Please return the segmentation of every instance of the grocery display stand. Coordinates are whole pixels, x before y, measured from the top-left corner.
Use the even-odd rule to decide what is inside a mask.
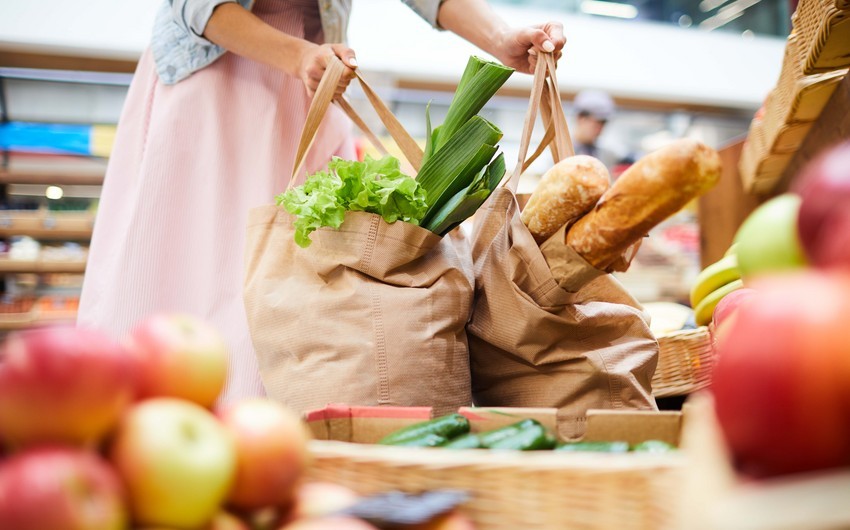
[[[42,247],[36,255],[11,255],[0,259],[0,275],[6,283],[6,294],[0,314],[0,332],[7,332],[55,322],[73,322],[76,317],[80,279],[85,270],[85,253],[59,251]],[[96,197],[98,187],[102,185],[106,166],[105,159],[63,155],[38,155],[4,151],[0,157],[0,187],[4,194],[15,188],[24,195],[43,194],[47,186],[83,190],[86,196]],[[90,240],[94,221],[94,213],[90,211],[61,211],[43,207],[36,209],[12,209],[0,211],[0,238],[8,240],[15,237],[27,236],[51,246],[65,242],[78,242],[84,245]],[[87,83],[86,76],[82,74],[64,75],[57,71],[43,71],[32,66],[57,66],[44,58],[36,64],[26,63],[26,54],[10,54],[0,52],[0,108],[3,120],[7,121],[14,112],[14,102],[7,95],[8,82],[19,80],[53,83]],[[7,68],[10,66],[22,66],[27,68]]]

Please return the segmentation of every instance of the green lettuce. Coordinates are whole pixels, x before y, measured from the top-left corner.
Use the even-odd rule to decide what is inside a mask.
[[[317,172],[309,176],[303,184],[277,196],[275,202],[297,218],[293,225],[295,229],[295,242],[302,247],[310,246],[310,233],[321,227],[339,228],[343,222],[346,211],[363,211],[381,215],[386,222],[391,223],[399,220],[419,225],[427,210],[426,192],[415,179],[401,172],[399,160],[391,156],[375,159],[368,156],[363,162],[346,160],[336,157],[328,164],[327,170]]]

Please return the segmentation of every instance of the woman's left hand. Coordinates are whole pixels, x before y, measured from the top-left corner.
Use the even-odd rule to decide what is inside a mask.
[[[557,22],[548,22],[544,24],[522,28],[512,28],[504,32],[501,39],[493,53],[504,64],[524,73],[533,74],[536,64],[538,51],[553,52],[556,60],[560,57],[563,48],[566,42],[562,24]]]

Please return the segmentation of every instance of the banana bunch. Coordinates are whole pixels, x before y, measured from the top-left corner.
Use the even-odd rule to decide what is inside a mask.
[[[700,326],[708,325],[711,321],[714,309],[722,298],[743,286],[737,256],[735,252],[735,245],[733,245],[720,260],[708,266],[699,273],[690,292],[690,302],[694,312],[695,323]]]

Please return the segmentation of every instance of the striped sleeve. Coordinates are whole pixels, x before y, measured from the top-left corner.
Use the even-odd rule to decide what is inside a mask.
[[[437,29],[441,29],[437,21],[438,12],[443,0],[402,0],[405,4],[435,28]]]
[[[225,3],[236,3],[236,0],[169,0],[173,19],[197,44],[208,46],[214,45],[203,36],[206,26],[215,8],[219,5]]]

